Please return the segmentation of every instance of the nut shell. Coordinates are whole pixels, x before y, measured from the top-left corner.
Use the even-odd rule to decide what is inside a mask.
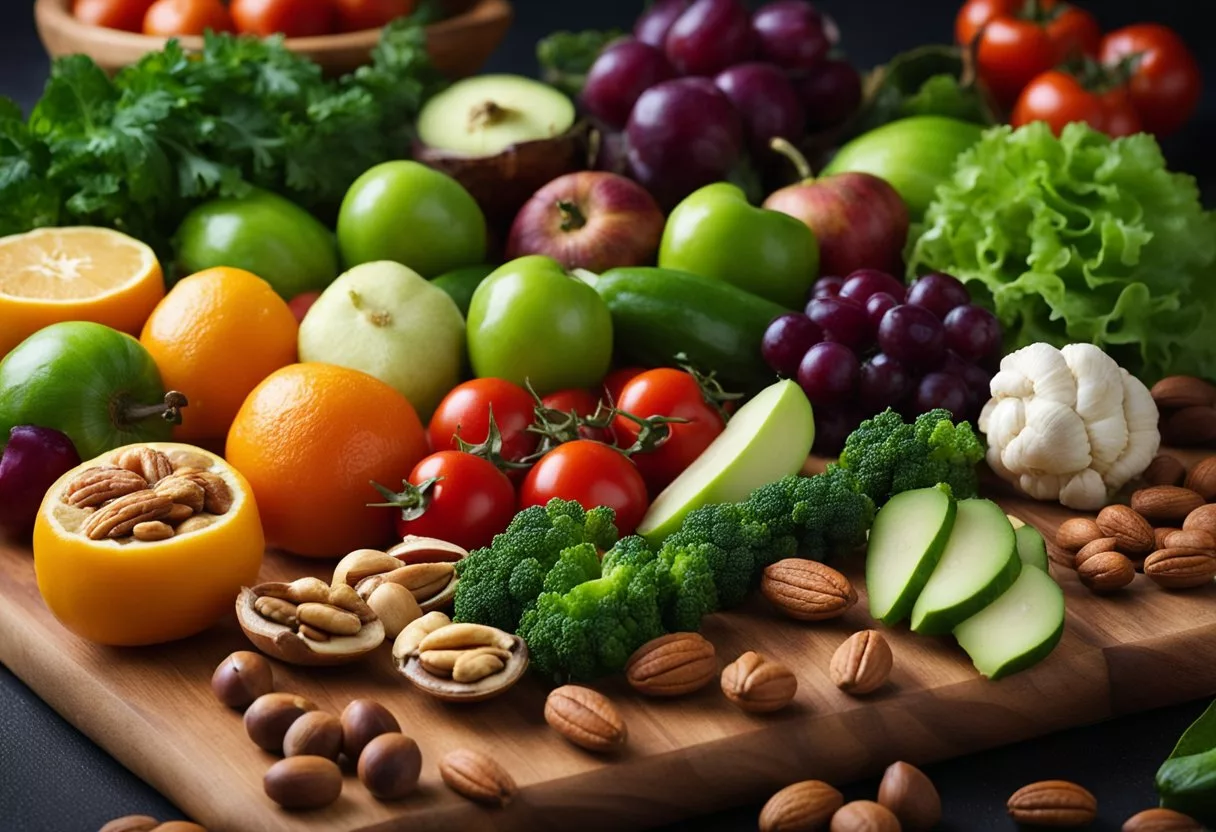
[[[380,703],[370,699],[354,699],[344,708],[340,720],[343,735],[342,750],[350,761],[358,760],[365,746],[373,739],[383,734],[400,732],[400,725],[397,719]]]
[[[1120,505],[1111,505],[1102,509],[1097,516],[1096,523],[1104,536],[1116,538],[1119,551],[1128,555],[1145,554],[1152,551],[1155,541],[1152,527],[1146,519],[1128,506]]]
[[[417,687],[432,696],[450,702],[478,702],[493,698],[507,691],[521,679],[529,665],[529,653],[525,642],[519,637],[504,633],[511,641],[512,649],[504,652],[507,657],[502,670],[472,682],[461,682],[430,673],[424,665],[417,646],[409,650],[404,642],[409,631],[408,627],[394,644],[394,657],[398,671]],[[436,610],[427,615],[441,615]],[[403,649],[397,650],[399,642]],[[419,641],[426,640],[424,635]]]
[[[317,809],[332,804],[341,794],[343,783],[341,770],[334,761],[319,756],[295,756],[278,761],[268,769],[263,779],[264,791],[268,797],[286,809]]]
[[[787,706],[796,694],[798,682],[794,674],[784,665],[749,650],[723,669],[720,680],[721,687],[726,698],[742,710],[753,713],[765,713],[777,711]]]
[[[343,743],[343,729],[340,720],[330,713],[317,710],[303,714],[295,720],[285,734],[282,745],[284,756],[318,756],[336,760],[341,752]]]
[[[349,663],[363,657],[381,645],[384,640],[384,627],[378,619],[363,625],[355,635],[332,637],[325,641],[317,641],[303,637],[288,626],[270,621],[262,617],[254,607],[258,597],[250,588],[242,588],[236,602],[236,611],[238,622],[247,637],[262,652],[287,663],[305,666],[331,666]]]
[[[452,790],[472,801],[500,807],[509,804],[517,791],[514,779],[498,762],[483,753],[466,749],[459,749],[448,753],[440,760],[439,770],[442,779]]]
[[[544,715],[547,723],[570,742],[587,750],[601,753],[617,751],[624,746],[627,738],[627,726],[614,705],[608,698],[593,689],[576,685],[565,685],[552,690],[546,700]]]
[[[1090,556],[1077,566],[1078,577],[1085,586],[1095,593],[1105,593],[1117,591],[1131,583],[1135,576],[1135,567],[1127,557],[1117,552],[1109,551]]]
[[[900,822],[890,810],[878,803],[872,801],[860,800],[846,804],[833,815],[830,825],[830,832],[901,832]]]
[[[1019,789],[1008,799],[1007,808],[1010,817],[1016,822],[1030,825],[1066,827],[1071,826],[1083,826],[1093,822],[1097,811],[1097,799],[1087,790],[1071,782],[1059,780],[1048,780],[1030,784]]]
[[[776,562],[765,568],[761,581],[761,593],[782,613],[797,620],[816,621],[839,617],[856,603],[858,596],[850,581],[840,572],[815,561],[798,558],[788,558]]]
[[[1186,815],[1168,808],[1159,807],[1145,810],[1138,813],[1127,820],[1122,827],[1122,832],[1204,832],[1204,827],[1198,822]]]
[[[422,763],[421,753],[416,742],[411,738],[399,733],[387,733],[376,737],[367,744],[358,758],[357,773],[360,780],[372,795],[381,800],[395,800],[403,798],[415,791],[419,780]]]
[[[259,697],[274,690],[273,672],[268,661],[262,655],[248,651],[236,651],[224,659],[217,667],[212,676],[211,687],[217,698],[226,706],[236,709],[243,709],[250,705]]]
[[[830,675],[834,684],[843,691],[852,695],[863,695],[874,692],[886,683],[893,666],[893,658],[889,645],[883,636],[877,630],[865,630],[853,634],[835,651],[830,664]]]
[[[937,827],[942,817],[942,806],[939,793],[929,778],[919,769],[905,762],[896,762],[887,768],[879,787],[878,802],[890,810],[898,819],[904,832],[928,832]]]
[[[793,830],[814,830],[824,828],[834,814],[844,803],[842,794],[828,783],[816,780],[808,780],[792,784],[774,794],[762,808],[759,819],[759,832],[789,832]]]
[[[247,733],[252,741],[261,748],[272,753],[282,753],[285,734],[295,721],[304,714],[316,710],[316,705],[305,697],[289,693],[277,692],[263,695],[253,702],[245,712],[243,722]]]
[[[628,683],[638,692],[649,696],[664,697],[681,696],[701,689],[716,677],[718,668],[716,652],[712,644],[697,633],[682,632],[668,634],[652,640],[638,648],[627,661],[625,672]]]

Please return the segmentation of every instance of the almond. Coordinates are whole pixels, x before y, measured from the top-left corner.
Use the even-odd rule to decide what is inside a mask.
[[[1111,505],[1102,509],[1095,522],[1105,536],[1116,538],[1118,550],[1129,555],[1151,552],[1154,545],[1154,536],[1152,527],[1145,518],[1128,506],[1120,505]]]
[[[1070,551],[1077,551],[1096,539],[1103,537],[1103,533],[1094,520],[1086,518],[1072,518],[1062,523],[1057,531],[1055,541],[1060,548]]]
[[[1182,484],[1187,472],[1183,463],[1173,456],[1167,454],[1163,454],[1155,457],[1142,474],[1141,479],[1150,485],[1171,485],[1176,486]],[[1191,487],[1188,482],[1187,487]]]
[[[1143,572],[1158,585],[1168,589],[1180,589],[1200,587],[1211,583],[1216,576],[1216,559],[1210,551],[1185,548],[1166,548],[1155,552],[1146,559]]]
[[[1190,817],[1174,810],[1165,808],[1152,808],[1140,812],[1128,819],[1122,827],[1122,832],[1203,832],[1204,828],[1201,824]]]
[[[856,603],[858,596],[850,581],[841,573],[818,562],[799,558],[787,558],[772,564],[764,570],[760,586],[762,594],[784,614],[797,620],[814,621],[829,619],[842,615]]]
[[[1205,531],[1216,537],[1216,503],[1202,506],[1194,510],[1187,516],[1182,525],[1183,530],[1198,530]]]
[[[446,754],[439,763],[440,778],[454,791],[472,801],[491,805],[504,806],[511,801],[517,790],[514,780],[494,759],[483,753],[466,749],[459,749]]]
[[[1101,594],[1116,591],[1130,584],[1135,576],[1135,567],[1127,557],[1117,552],[1110,551],[1091,555],[1077,566],[1077,574],[1082,583],[1093,592]]]
[[[1158,527],[1154,529],[1154,549],[1166,548],[1165,541],[1170,534],[1182,530],[1176,527]]]
[[[718,669],[717,657],[713,645],[697,633],[685,632],[670,634],[654,639],[638,648],[628,660],[625,670],[626,680],[638,692],[651,696],[679,696],[699,690],[716,677]]]
[[[546,700],[544,714],[546,722],[555,730],[572,743],[590,751],[609,752],[617,750],[624,745],[627,737],[627,726],[611,701],[595,690],[577,685],[565,685],[552,690]]]
[[[1216,549],[1216,539],[1209,532],[1196,529],[1190,530],[1175,530],[1164,536],[1163,544],[1157,548],[1188,548],[1210,550]]]
[[[878,802],[890,810],[898,819],[904,832],[928,832],[938,826],[942,816],[942,804],[937,790],[928,777],[919,769],[905,762],[896,762],[887,768],[879,787]]]
[[[1097,799],[1087,790],[1071,782],[1059,780],[1051,780],[1033,783],[1023,787],[1014,793],[1007,802],[1008,813],[1015,822],[1031,825],[1064,827],[1088,825],[1096,817]]]
[[[1201,495],[1186,488],[1167,485],[1160,485],[1138,490],[1131,495],[1130,508],[1149,521],[1158,523],[1181,522],[1192,511],[1207,502]]]
[[[1172,414],[1165,419],[1162,434],[1163,439],[1171,445],[1182,447],[1204,446],[1216,441],[1216,409],[1210,406],[1194,406],[1184,408]]]
[[[768,800],[761,811],[759,819],[759,832],[791,832],[795,830],[812,830],[824,828],[843,803],[843,796],[838,790],[823,781],[809,780],[793,784],[779,791]]]
[[[1216,387],[1204,380],[1196,377],[1179,375],[1163,378],[1152,387],[1150,393],[1157,406],[1164,409],[1175,409],[1196,406],[1216,406]]]
[[[844,692],[854,695],[868,694],[883,686],[889,677],[893,663],[893,658],[889,645],[880,633],[874,630],[865,630],[853,634],[837,649],[830,663],[830,675],[834,684]]]
[[[797,677],[784,665],[768,659],[760,654],[750,651],[743,654],[723,670],[720,681],[723,692],[730,701],[742,710],[755,713],[773,712],[782,709],[793,699],[798,687]]]
[[[846,804],[833,815],[830,825],[830,832],[900,832],[901,828],[900,822],[890,810],[878,803],[864,800],[859,800]]]
[[[1205,501],[1211,501],[1216,498],[1216,456],[1212,456],[1199,461],[1186,476],[1185,487],[1201,495]]]
[[[1074,557],[1074,568],[1077,568],[1088,559],[1096,555],[1117,551],[1117,542],[1115,537],[1103,537],[1095,540],[1080,549]]]

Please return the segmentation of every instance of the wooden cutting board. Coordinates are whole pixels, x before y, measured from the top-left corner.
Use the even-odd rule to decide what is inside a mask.
[[[250,647],[232,619],[193,639],[155,648],[117,649],[94,646],[63,630],[39,599],[29,551],[0,547],[0,660],[73,724],[213,832],[315,830],[623,829],[650,826],[766,797],[788,783],[811,777],[841,783],[872,774],[898,758],[921,764],[1124,714],[1216,694],[1216,586],[1178,594],[1163,591],[1142,576],[1116,597],[1097,598],[1084,589],[1056,550],[1051,570],[1067,594],[1067,622],[1061,646],[1037,667],[995,683],[982,679],[951,640],[914,636],[903,627],[888,633],[896,662],[889,686],[868,698],[852,699],[834,688],[826,673],[831,655],[848,634],[871,625],[864,598],[841,620],[803,624],[779,617],[762,599],[706,619],[703,629],[724,664],[752,649],[787,663],[799,677],[795,703],[779,714],[763,717],[745,715],[729,704],[715,684],[682,700],[658,701],[639,698],[617,679],[598,686],[616,702],[629,728],[628,749],[613,759],[600,758],[570,745],[546,726],[542,716],[546,685],[531,675],[500,698],[475,705],[445,705],[414,689],[393,671],[387,647],[368,660],[343,668],[303,670],[275,663],[277,688],[305,695],[336,714],[354,697],[373,697],[387,706],[423,749],[424,768],[418,793],[394,804],[377,802],[349,775],[340,801],[321,811],[292,814],[278,809],[262,793],[261,778],[274,759],[247,740],[239,714],[220,706],[208,689],[211,671],[229,652]],[[466,801],[443,787],[436,769],[441,755],[460,746],[486,751],[500,761],[522,787],[517,800],[504,810],[488,810]],[[1050,539],[1069,511],[993,492],[1007,510],[1038,527]],[[262,570],[263,580],[289,580],[308,573],[328,577],[326,565],[270,554]],[[860,562],[845,568],[858,579]]]

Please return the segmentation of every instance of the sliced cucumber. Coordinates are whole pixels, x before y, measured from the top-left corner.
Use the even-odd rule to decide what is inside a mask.
[[[1013,584],[1021,569],[1013,527],[999,506],[990,500],[972,499],[959,502],[953,528],[939,561],[916,601],[912,611],[911,626],[915,632],[932,635],[948,633],[956,626],[985,607]]]
[[[1023,566],[1032,566],[1048,572],[1048,555],[1044,539],[1039,531],[1032,526],[1023,524],[1014,528],[1018,554]]]
[[[985,608],[954,628],[954,636],[982,675],[994,680],[1026,668],[1045,658],[1059,642],[1064,629],[1065,605],[1063,592],[1051,577],[1042,569],[1023,569],[1012,586]]]
[[[934,570],[949,537],[955,520],[956,503],[946,488],[933,487],[903,492],[890,499],[878,513],[870,532],[866,568],[866,581],[871,617],[891,626],[906,617]]]

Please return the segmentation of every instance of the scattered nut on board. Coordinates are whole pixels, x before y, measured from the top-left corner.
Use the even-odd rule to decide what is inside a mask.
[[[415,790],[420,776],[422,759],[417,743],[411,738],[400,733],[383,733],[366,744],[358,758],[357,773],[360,780],[372,795],[381,800],[397,800],[405,797]]]
[[[344,708],[340,719],[343,735],[343,751],[349,760],[354,761],[358,760],[366,745],[378,736],[389,733],[399,733],[401,729],[398,720],[381,703],[368,699],[354,699]]]
[[[601,753],[617,751],[624,746],[628,734],[626,724],[614,705],[606,696],[590,688],[569,684],[554,689],[547,697],[544,712],[545,721],[568,741],[587,750]]]
[[[789,668],[756,652],[748,651],[723,669],[720,679],[722,690],[727,699],[742,710],[753,713],[767,713],[782,709],[791,702],[798,688],[797,678]]]
[[[783,832],[787,830],[822,830],[844,803],[842,794],[828,783],[817,780],[808,780],[795,783],[780,790],[769,799],[762,809],[759,818],[759,832]]]
[[[886,683],[893,666],[892,652],[885,638],[877,630],[865,630],[853,634],[838,648],[831,659],[830,672],[833,683],[843,691],[852,695],[863,695],[874,692]]]
[[[253,703],[257,698],[274,690],[273,672],[269,663],[262,655],[248,651],[237,651],[225,658],[217,667],[211,679],[211,687],[216,696],[224,705],[236,709],[244,709]]]
[[[453,791],[472,801],[500,807],[507,805],[513,798],[517,790],[514,779],[497,761],[483,753],[467,749],[457,749],[442,757],[439,767],[441,778]]]
[[[316,756],[296,756],[279,760],[268,769],[263,779],[263,788],[269,798],[286,809],[317,809],[332,804],[340,796],[343,785],[342,773],[337,763],[327,758]]]
[[[638,692],[648,696],[669,697],[691,693],[704,687],[718,675],[718,662],[714,646],[699,633],[681,632],[668,634],[652,640],[639,647],[627,661],[625,672],[627,682]]]

